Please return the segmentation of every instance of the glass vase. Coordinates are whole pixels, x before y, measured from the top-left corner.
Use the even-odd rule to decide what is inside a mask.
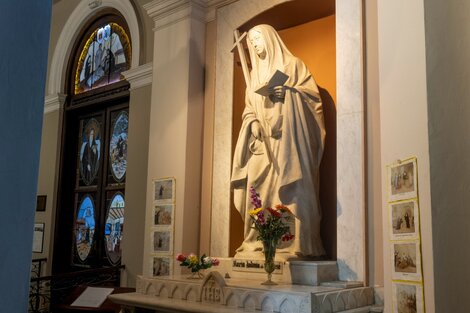
[[[262,285],[277,285],[276,283],[271,280],[272,276],[273,271],[274,272],[275,268],[275,264],[274,262],[277,245],[277,241],[272,239],[267,239],[262,241],[263,243],[265,261],[264,264],[264,269],[268,275],[268,279],[264,282],[263,281]]]
[[[189,279],[200,279],[204,278],[204,274],[199,270],[200,271],[192,272],[190,276],[186,277]]]

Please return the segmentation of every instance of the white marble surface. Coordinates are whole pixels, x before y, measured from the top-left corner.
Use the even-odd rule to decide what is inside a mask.
[[[298,313],[321,312],[347,312],[351,310],[361,308],[365,310],[373,303],[373,288],[358,288],[344,289],[331,287],[282,284],[271,286],[260,285],[260,281],[244,279],[223,279],[220,273],[207,273],[205,278],[201,280],[188,279],[182,276],[175,276],[167,278],[150,278],[138,277],[136,293],[112,295],[108,297],[114,302],[130,308],[135,307],[154,309],[169,309],[173,312],[280,312]]]
[[[365,231],[365,147],[363,77],[362,0],[352,0],[348,1],[336,1],[336,35],[337,67],[337,255],[340,280],[350,280],[365,281],[366,254],[365,247],[366,242]]]
[[[288,262],[291,278],[292,284],[306,285],[317,286],[325,282],[336,281],[338,278],[338,269],[336,261],[292,261]]]

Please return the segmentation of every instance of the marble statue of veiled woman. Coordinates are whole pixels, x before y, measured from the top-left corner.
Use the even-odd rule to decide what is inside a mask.
[[[249,31],[247,41],[252,67],[251,74],[251,82],[246,91],[242,124],[234,154],[231,182],[234,193],[235,206],[245,221],[245,238],[243,243],[237,250],[237,257],[248,256],[261,250],[261,243],[256,241],[256,231],[252,229],[248,211],[254,208],[250,200],[249,188],[253,186],[260,195],[263,208],[272,207],[281,203],[289,207],[296,217],[295,222],[290,228],[296,239],[279,246],[278,253],[285,252],[289,256],[320,256],[325,254],[320,237],[320,229],[321,211],[319,203],[319,167],[323,152],[325,133],[322,105],[318,88],[311,74],[303,62],[291,54],[273,27],[266,25],[257,25]],[[259,95],[254,91],[270,80],[277,69],[290,76],[283,86],[271,87],[268,96]]]

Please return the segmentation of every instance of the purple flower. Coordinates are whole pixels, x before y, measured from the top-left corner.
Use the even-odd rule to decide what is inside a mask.
[[[258,217],[256,223],[257,221],[257,224],[261,225],[265,225],[266,223],[265,217],[263,212],[262,211],[258,213],[257,216]]]
[[[251,202],[255,208],[260,208],[262,205],[261,198],[260,200],[259,195],[256,191],[252,185],[250,188],[250,194]]]

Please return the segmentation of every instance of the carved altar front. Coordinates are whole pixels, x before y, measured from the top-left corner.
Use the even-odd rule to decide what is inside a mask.
[[[374,302],[374,293],[372,288],[354,285],[329,283],[319,286],[294,285],[280,283],[275,286],[262,286],[258,280],[240,279],[235,278],[225,279],[218,271],[208,272],[204,279],[189,279],[183,276],[176,276],[169,278],[149,278],[139,277],[137,283],[137,293],[110,295],[109,297],[112,301],[121,305],[124,313],[159,312],[199,312],[210,313],[255,312],[259,313],[266,312],[305,313],[318,312],[369,312]]]

